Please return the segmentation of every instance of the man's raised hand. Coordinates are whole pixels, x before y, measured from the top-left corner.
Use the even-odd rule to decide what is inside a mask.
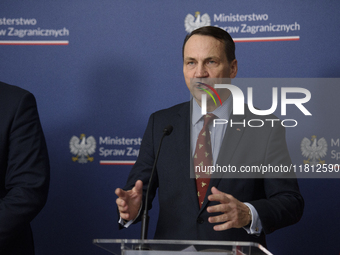
[[[115,189],[115,193],[118,197],[116,200],[116,204],[117,204],[120,215],[120,217],[124,220],[128,221],[133,220],[137,217],[141,205],[143,190],[143,181],[140,180],[136,181],[135,185],[132,190],[125,191],[119,188]]]

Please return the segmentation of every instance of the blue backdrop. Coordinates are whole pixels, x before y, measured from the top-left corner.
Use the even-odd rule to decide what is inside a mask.
[[[106,0],[38,1],[2,0],[0,4],[0,80],[29,90],[36,96],[38,107],[48,146],[51,163],[51,184],[48,202],[43,210],[32,223],[37,255],[53,254],[109,254],[92,244],[93,238],[139,238],[140,225],[133,226],[128,230],[118,231],[114,189],[124,185],[131,165],[123,165],[119,161],[134,161],[139,147],[138,142],[130,144],[129,139],[136,141],[142,137],[149,116],[152,112],[188,100],[190,96],[183,79],[181,48],[186,33],[184,23],[186,15],[209,14],[211,24],[235,31],[231,34],[236,42],[236,55],[239,65],[238,78],[339,78],[340,36],[338,29],[340,2],[328,0],[298,1],[203,1],[160,1],[132,0],[128,1]],[[268,236],[268,249],[275,254],[336,254],[340,253],[338,216],[340,211],[339,179],[300,179],[299,184],[306,203],[304,216],[298,224],[278,231]],[[304,137],[325,137],[329,146],[325,162],[334,164],[338,163],[339,135],[337,117],[340,86],[325,86],[321,83],[310,87],[312,98],[308,105],[313,113],[313,121],[303,124],[296,133],[291,129],[287,130],[287,139],[294,164],[302,164],[305,159],[301,154],[300,143]],[[69,144],[72,137],[82,135],[95,137],[96,147],[92,162],[82,163],[72,160]],[[153,236],[157,214],[156,203],[151,214],[150,236]],[[260,91],[254,101],[260,102],[262,98]]]

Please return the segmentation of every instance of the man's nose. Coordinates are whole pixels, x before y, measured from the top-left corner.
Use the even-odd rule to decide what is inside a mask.
[[[197,78],[208,77],[208,73],[205,66],[202,64],[198,64],[197,67],[195,74],[195,78]]]

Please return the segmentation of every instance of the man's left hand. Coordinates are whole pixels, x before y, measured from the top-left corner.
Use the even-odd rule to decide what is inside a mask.
[[[224,223],[219,225],[215,225],[214,228],[215,231],[221,231],[226,230],[232,228],[240,228],[245,226],[249,224],[251,220],[251,215],[249,214],[250,210],[246,205],[235,198],[232,195],[224,193],[220,191],[214,187],[211,188],[212,194],[208,196],[208,201],[213,201],[220,202],[220,204],[213,206],[208,207],[207,210],[210,213],[216,212],[220,212],[221,214],[217,216],[211,217],[208,219],[210,223]]]

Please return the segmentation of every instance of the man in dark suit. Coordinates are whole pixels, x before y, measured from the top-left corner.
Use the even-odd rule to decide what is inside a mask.
[[[203,124],[203,116],[200,115],[202,90],[199,86],[192,86],[191,79],[234,78],[237,73],[237,61],[235,57],[235,45],[229,34],[223,30],[215,27],[204,27],[194,31],[186,37],[183,47],[183,72],[186,83],[193,96],[193,100],[152,114],[145,132],[137,161],[130,173],[126,186],[122,189],[116,189],[117,198],[116,202],[120,213],[121,223],[126,227],[140,219],[140,209],[144,209],[146,189],[163,129],[170,124],[174,127],[170,136],[165,138],[160,152],[155,175],[155,180],[150,189],[150,201],[154,198],[158,187],[159,205],[159,217],[155,235],[155,239],[212,240],[235,241],[251,241],[266,245],[265,235],[278,229],[298,222],[302,215],[304,203],[295,178],[281,178],[285,177],[293,177],[283,173],[275,176],[280,178],[233,178],[226,174],[222,176],[211,176],[207,191],[202,202],[198,201],[197,182],[200,177],[190,178],[190,174],[194,171],[190,158],[194,157],[196,141]],[[241,125],[230,125],[230,119],[235,123],[246,123],[251,119],[276,119],[276,116],[256,116],[246,109],[245,115],[233,115],[232,110],[232,98],[229,90],[221,88],[218,92],[223,105],[207,104],[207,112],[215,115],[217,119],[229,119],[228,126],[212,128],[212,124],[209,125],[214,165],[225,166],[258,166],[262,165],[285,166],[292,164],[285,141],[285,131],[279,122],[268,122],[259,129]]]
[[[45,140],[38,115],[36,103],[34,96],[26,90],[0,82],[0,114],[1,118],[0,127],[0,254],[9,255],[34,255],[34,249],[33,238],[30,223],[45,205],[47,197],[49,185],[49,162]]]

